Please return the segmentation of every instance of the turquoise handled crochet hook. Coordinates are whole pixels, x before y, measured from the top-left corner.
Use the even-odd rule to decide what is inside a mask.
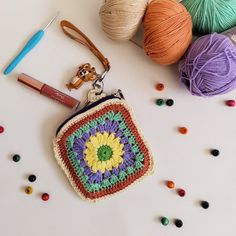
[[[45,33],[45,30],[52,24],[59,14],[59,12],[58,12],[43,29],[41,29],[34,34],[26,44],[19,54],[15,57],[5,70],[4,73],[6,75],[12,72],[13,70],[24,57],[40,42]]]

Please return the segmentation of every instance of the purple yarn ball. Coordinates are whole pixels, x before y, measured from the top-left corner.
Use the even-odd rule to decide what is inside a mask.
[[[210,97],[216,95],[223,94],[231,91],[236,88],[236,48],[229,38],[220,34],[214,33],[209,35],[206,35],[198,39],[192,44],[179,64],[179,69],[181,82],[183,82],[191,93],[194,95],[205,97]]]

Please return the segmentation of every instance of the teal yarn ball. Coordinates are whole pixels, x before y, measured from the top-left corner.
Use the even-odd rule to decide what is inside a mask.
[[[193,25],[193,29],[195,33],[202,34],[208,34],[213,32],[217,32],[219,33],[224,31],[236,25],[236,0],[184,0],[180,3],[182,3],[192,16]]]

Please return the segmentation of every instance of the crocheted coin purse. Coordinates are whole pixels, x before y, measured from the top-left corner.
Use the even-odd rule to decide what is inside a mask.
[[[86,200],[95,201],[112,195],[127,188],[132,184],[139,181],[145,176],[152,172],[153,168],[153,160],[151,152],[140,131],[136,123],[133,113],[120,92],[104,97],[90,104],[77,112],[63,123],[58,129],[54,141],[53,139],[55,156],[59,165],[65,173],[71,184],[80,197]]]

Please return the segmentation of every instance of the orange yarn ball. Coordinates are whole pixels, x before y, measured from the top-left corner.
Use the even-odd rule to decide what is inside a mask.
[[[166,65],[176,63],[183,55],[187,49],[191,42],[192,38],[192,22],[191,15],[187,11],[183,5],[179,3],[174,0],[153,0],[148,6],[145,14],[144,21],[144,49],[147,55],[151,57],[154,61],[160,64]]]

